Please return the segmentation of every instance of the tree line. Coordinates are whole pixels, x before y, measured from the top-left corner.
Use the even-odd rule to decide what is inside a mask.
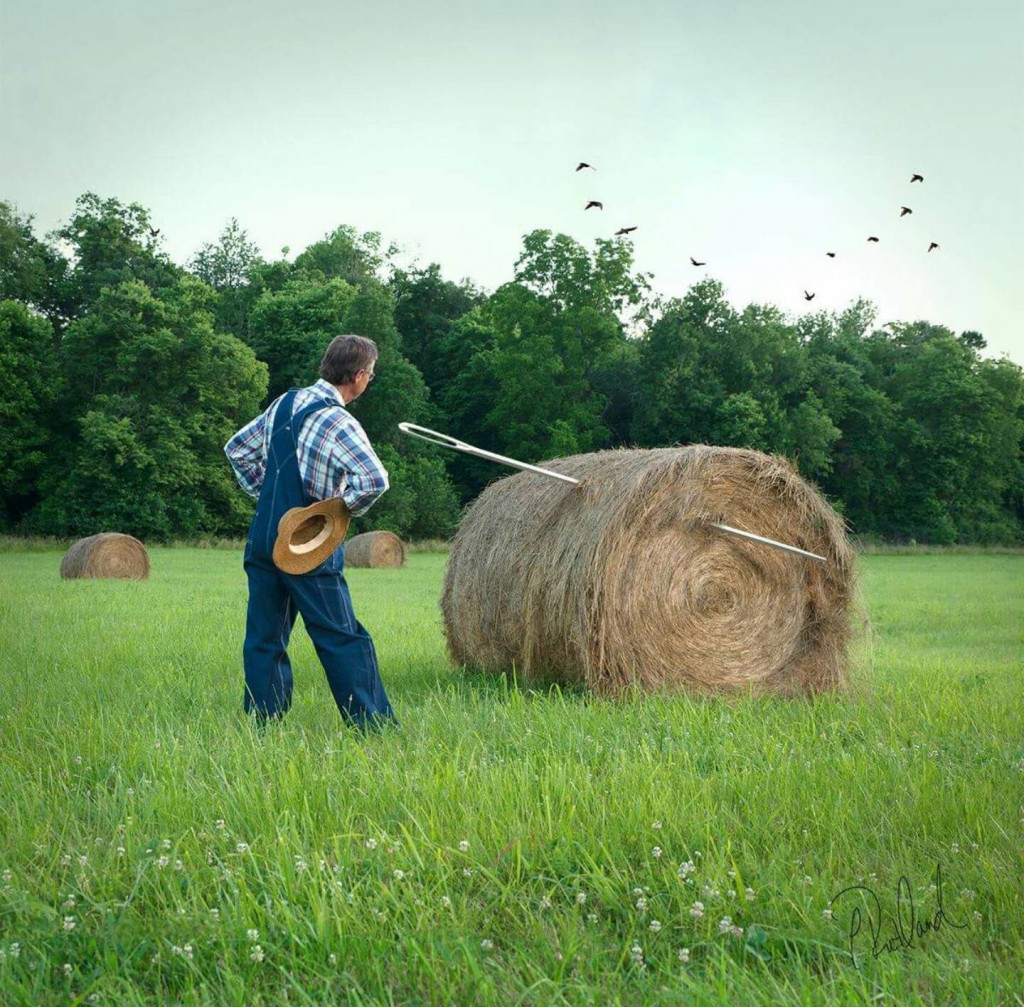
[[[326,344],[339,332],[355,332],[375,339],[380,351],[375,385],[352,407],[391,474],[391,489],[353,530],[387,528],[407,538],[448,537],[456,527],[462,507],[507,468],[406,438],[396,424],[406,419],[527,462],[622,446],[648,447],[706,443],[753,448],[789,457],[846,518],[855,533],[894,541],[1000,543],[1024,542],[1024,370],[1008,359],[983,358],[984,336],[923,321],[877,325],[874,307],[864,299],[835,314],[822,310],[793,319],[771,304],[733,308],[713,278],[695,284],[680,298],[662,299],[635,265],[628,239],[597,240],[589,250],[568,236],[540,229],[526,235],[511,280],[489,294],[469,280],[446,280],[438,265],[402,267],[378,234],[340,226],[295,256],[266,260],[235,219],[182,266],[171,261],[145,207],[87,193],[79,198],[69,222],[41,239],[28,216],[0,201],[0,531],[76,538],[102,530],[126,531],[148,541],[245,534],[254,503],[238,489],[222,449],[229,436],[287,388],[313,382]]]

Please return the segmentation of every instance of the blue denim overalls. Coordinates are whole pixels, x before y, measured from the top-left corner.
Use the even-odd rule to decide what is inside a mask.
[[[272,553],[280,518],[288,509],[313,504],[303,485],[298,464],[298,435],[304,420],[314,412],[339,403],[325,399],[316,401],[293,414],[296,388],[286,394],[277,408],[270,438],[265,475],[243,558],[249,585],[247,623],[243,654],[246,689],[243,709],[255,713],[258,720],[283,716],[291,706],[293,679],[287,645],[297,612],[301,614],[307,631],[324,667],[329,685],[345,723],[364,728],[378,726],[384,721],[397,723],[380,678],[374,644],[368,631],[356,620],[344,574],[344,543],[316,569],[304,575],[287,575],[273,564]]]

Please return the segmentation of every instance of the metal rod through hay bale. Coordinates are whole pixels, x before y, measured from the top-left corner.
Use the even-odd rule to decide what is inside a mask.
[[[745,692],[797,695],[845,688],[848,683],[847,653],[854,582],[854,556],[840,518],[785,460],[755,451],[702,445],[671,449],[606,451],[545,462],[545,468],[579,480],[576,486],[529,471],[492,483],[467,510],[451,546],[441,603],[448,645],[453,660],[497,672],[515,667],[526,679],[536,673],[568,683],[585,683],[600,693],[615,694],[633,682],[647,689],[682,687],[706,694]],[[821,563],[713,530],[714,522],[750,529],[826,558]]]
[[[392,532],[380,530],[353,536],[345,545],[345,565],[352,567],[393,568],[404,566],[406,559],[405,546],[401,539]]]
[[[60,574],[64,579],[89,578],[105,578],[142,580],[149,578],[150,566],[148,554],[142,542],[130,535],[119,533],[100,533],[75,542],[62,559]]]

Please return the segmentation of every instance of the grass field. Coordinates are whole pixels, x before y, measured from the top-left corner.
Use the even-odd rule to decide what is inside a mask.
[[[292,640],[296,702],[286,719],[261,735],[243,719],[240,657],[247,590],[238,551],[153,548],[151,580],[141,583],[59,580],[60,552],[8,552],[0,561],[0,1004],[265,1004],[1024,1004],[1024,557],[1017,555],[865,556],[858,563],[871,630],[857,650],[865,694],[805,702],[636,697],[618,702],[459,672],[446,659],[438,605],[445,555],[417,552],[404,570],[349,570],[356,612],[375,637],[385,683],[403,730],[365,738],[343,728],[310,642],[299,625]],[[896,924],[897,885],[902,891],[902,940]],[[861,933],[849,936],[859,906]]]

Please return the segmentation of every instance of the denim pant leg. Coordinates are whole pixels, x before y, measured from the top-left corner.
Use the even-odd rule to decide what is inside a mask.
[[[292,669],[287,647],[296,616],[296,608],[281,574],[271,565],[246,559],[245,566],[249,584],[249,595],[246,632],[243,654],[246,689],[243,705],[246,713],[255,712],[258,719],[283,716],[291,706],[293,686]]]
[[[347,583],[342,572],[321,571],[299,576],[283,575],[323,665],[332,694],[345,722],[358,727],[376,727],[383,721],[397,722],[381,681],[374,644],[368,631],[356,620]]]

